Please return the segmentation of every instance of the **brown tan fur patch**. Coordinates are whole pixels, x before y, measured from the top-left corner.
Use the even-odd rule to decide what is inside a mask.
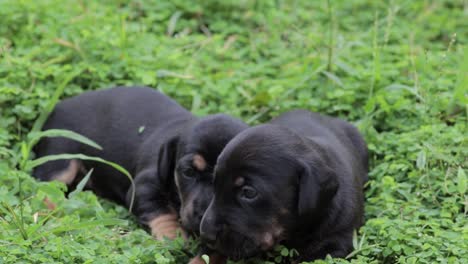
[[[262,238],[261,240],[261,244],[262,250],[266,250],[270,249],[273,245],[275,241],[274,242],[274,238],[272,234],[273,233],[267,232],[265,233],[264,233]]]
[[[273,220],[268,230],[268,231],[261,233],[258,237],[262,250],[268,250],[272,248],[275,244],[277,242],[281,240],[283,235],[284,235],[284,228],[278,224],[277,220]]]
[[[168,214],[161,215],[149,221],[148,226],[150,227],[152,235],[158,240],[163,240],[165,237],[170,239],[174,239],[177,237],[177,233],[180,231],[185,239],[185,235],[178,221],[176,213],[170,213]]]
[[[193,158],[193,166],[199,171],[204,171],[206,169],[207,165],[207,163],[205,159],[199,154],[195,154]]]
[[[51,178],[55,180],[65,183],[66,185],[70,185],[75,179],[77,175],[78,171],[80,171],[81,167],[81,162],[77,160],[70,160],[69,165],[66,169],[58,173]]]
[[[246,180],[242,177],[239,177],[235,179],[234,183],[236,187],[239,187],[243,185],[245,181]]]
[[[285,215],[289,214],[289,210],[283,207],[279,209],[279,211],[281,215]]]

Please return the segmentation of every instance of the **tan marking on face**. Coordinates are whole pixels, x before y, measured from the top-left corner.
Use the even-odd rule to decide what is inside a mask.
[[[265,234],[264,232],[261,242],[261,246],[262,250],[267,250],[273,247],[274,243],[274,238],[272,233],[268,232],[266,232]]]
[[[186,238],[186,237],[179,223],[177,218],[177,214],[173,213],[164,214],[154,218],[148,222],[148,226],[150,227],[152,235],[158,240],[163,240],[165,237],[171,239],[175,239],[177,236],[177,232],[181,232],[183,237]]]
[[[199,154],[195,154],[193,158],[193,166],[199,171],[204,171],[206,169],[207,165],[207,163],[205,159]]]
[[[282,206],[279,210],[279,212],[281,215],[285,215],[289,214],[289,210],[283,207]]]
[[[284,228],[280,226],[274,226],[272,230],[273,236],[276,241],[278,241],[282,239],[284,234]]]
[[[235,179],[234,183],[236,187],[239,187],[243,185],[245,181],[246,180],[242,177],[239,177]]]
[[[77,160],[70,160],[68,167],[64,170],[58,173],[51,178],[55,180],[65,183],[67,185],[69,185],[74,181],[78,171],[82,170],[81,162]]]
[[[277,220],[273,220],[270,227],[269,226],[268,231],[263,232],[259,237],[259,243],[262,250],[268,250],[275,246],[278,242],[282,240],[282,236],[284,235],[284,227],[280,226]]]

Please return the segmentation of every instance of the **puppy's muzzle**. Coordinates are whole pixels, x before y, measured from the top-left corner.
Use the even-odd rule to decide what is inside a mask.
[[[207,245],[211,246],[215,244],[218,235],[219,229],[216,225],[214,221],[211,219],[204,217],[204,218],[201,223],[200,228],[200,234],[201,238]]]
[[[214,245],[216,241],[218,234],[220,230],[218,226],[218,224],[214,215],[212,211],[212,205],[210,205],[203,216],[200,226],[200,235],[202,240],[210,247]]]

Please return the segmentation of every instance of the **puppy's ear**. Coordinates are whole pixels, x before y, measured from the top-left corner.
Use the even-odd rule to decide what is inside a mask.
[[[299,179],[298,211],[299,216],[314,214],[321,207],[327,206],[336,193],[339,185],[336,173],[329,167],[321,162],[310,164],[302,162],[303,169]]]
[[[170,178],[173,177],[176,163],[177,146],[178,142],[178,137],[174,137],[165,142],[160,148],[159,150],[157,162],[158,167],[157,172],[159,180],[165,185],[170,183]]]

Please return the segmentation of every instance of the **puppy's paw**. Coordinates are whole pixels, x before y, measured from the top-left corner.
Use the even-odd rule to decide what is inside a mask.
[[[163,240],[165,237],[169,239],[175,239],[179,231],[185,240],[186,236],[181,227],[178,221],[178,216],[174,213],[172,214],[166,214],[158,216],[151,220],[148,224],[151,230],[152,236],[159,240]]]

